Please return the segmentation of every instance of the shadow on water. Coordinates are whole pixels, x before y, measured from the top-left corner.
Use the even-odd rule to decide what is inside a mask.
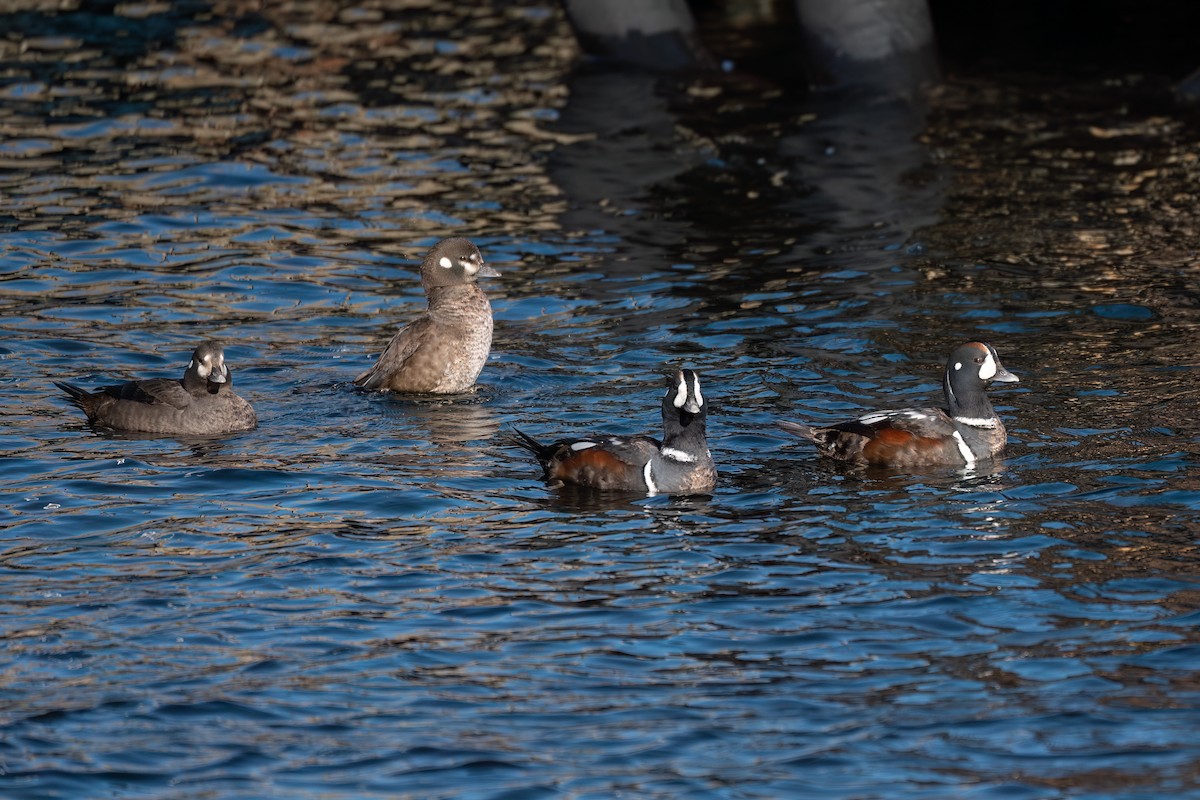
[[[746,71],[650,77],[583,65],[558,7],[532,1],[478,6],[434,0],[379,6],[222,2],[53,7],[19,2],[0,11],[0,448],[0,562],[6,659],[0,705],[4,797],[199,794],[214,797],[710,796],[854,798],[1160,796],[1194,784],[1195,536],[1200,500],[1195,402],[1196,120],[1144,73],[1052,84],[1041,77],[957,74],[921,108],[802,96]],[[1011,433],[1007,457],[979,468],[906,474],[832,466],[774,426],[782,418],[817,422],[938,401],[946,352],[963,339],[990,340],[1022,382],[991,394]],[[609,496],[546,487],[533,460],[502,442],[511,425],[535,434],[656,433],[663,372],[681,363],[700,372],[720,483],[711,497]],[[420,399],[359,393],[351,384],[396,329],[423,309],[416,264],[430,244],[449,234],[471,237],[502,276],[489,284],[497,335],[479,390],[466,397]],[[203,443],[93,432],[51,386],[55,379],[90,385],[181,371],[180,359],[202,338],[220,337],[260,428]]]

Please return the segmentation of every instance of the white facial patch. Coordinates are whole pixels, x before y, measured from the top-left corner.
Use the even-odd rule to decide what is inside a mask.
[[[452,268],[453,262],[447,257],[443,256],[438,262],[440,267],[448,269]]]
[[[695,386],[695,389],[693,398],[697,406],[703,407],[704,401],[700,389],[698,381]]]
[[[648,461],[643,470],[643,477],[646,484],[648,495],[656,495],[658,490],[652,476],[652,462]]]
[[[962,366],[962,362],[956,362],[954,365],[954,370],[957,371],[961,370]]]
[[[570,449],[577,452],[597,446],[597,443],[589,441],[578,441],[570,444]]]
[[[200,377],[207,378],[211,372],[211,368],[207,362],[208,361],[202,361],[197,367],[197,372]],[[195,365],[194,360],[189,366],[189,368]]]
[[[459,264],[469,276],[478,272],[480,266],[469,259],[460,261]]]
[[[988,381],[995,376],[998,370],[995,359],[989,351],[979,371],[979,378],[984,381]]]
[[[688,397],[686,382],[682,379],[677,386],[677,393],[673,401],[673,406],[676,408],[682,408],[686,402]]]
[[[675,448],[668,447],[664,447],[660,450],[663,457],[673,461],[687,463],[692,463],[697,460],[695,456]]]

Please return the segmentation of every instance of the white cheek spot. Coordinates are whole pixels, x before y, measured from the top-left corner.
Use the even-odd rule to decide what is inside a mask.
[[[652,476],[652,462],[648,461],[643,470],[643,477],[646,484],[648,495],[656,495],[658,490]]]
[[[585,441],[579,441],[571,444],[570,449],[577,452],[597,446],[597,442]]]
[[[465,271],[467,274],[472,275],[478,272],[479,266],[470,260],[463,260],[458,263]]]
[[[962,362],[956,362],[954,365],[954,370],[957,371],[961,370],[962,366]]]
[[[979,379],[986,381],[994,377],[997,372],[996,362],[989,351],[979,371]]]
[[[704,400],[700,390],[699,383],[697,382],[694,387],[694,400],[697,406],[703,407],[704,403]]]
[[[439,265],[443,268],[450,269],[453,265],[452,261],[447,257],[443,257],[438,261]]]
[[[677,388],[677,392],[672,404],[676,408],[682,408],[687,400],[687,390],[686,383],[681,380]]]

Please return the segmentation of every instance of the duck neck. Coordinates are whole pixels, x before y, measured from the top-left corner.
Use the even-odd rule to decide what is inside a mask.
[[[995,419],[995,412],[985,392],[981,386],[973,385],[955,387],[951,376],[949,372],[944,378],[943,385],[948,410],[951,417],[958,419],[989,420]]]
[[[671,449],[699,458],[705,458],[708,452],[706,440],[706,416],[703,410],[698,415],[672,408],[664,410],[664,427],[663,450]]]
[[[181,382],[184,389],[194,395],[206,392],[208,391],[208,381],[199,375],[198,369],[194,364],[186,370]]]
[[[481,305],[487,306],[487,296],[474,283],[443,286],[428,286],[425,291],[430,309],[439,312],[450,312],[473,311]]]

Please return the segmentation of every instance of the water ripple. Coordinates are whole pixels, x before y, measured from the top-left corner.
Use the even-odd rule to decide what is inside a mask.
[[[0,380],[4,399],[0,563],[4,576],[0,791],[7,797],[834,797],[1157,796],[1186,793],[1194,772],[1197,466],[1189,226],[1133,228],[1136,193],[1179,214],[1196,143],[1184,119],[1140,120],[1115,85],[1079,88],[1104,109],[1053,138],[1017,89],[958,80],[943,89],[926,119],[892,107],[842,109],[733,77],[686,77],[675,87],[639,75],[571,72],[578,53],[559,9],[535,2],[481,9],[431,0],[401,7],[322,9],[286,2],[198,9],[129,2],[104,10],[21,4],[3,15],[15,35],[0,45]],[[976,469],[899,473],[832,466],[774,426],[782,418],[828,423],[873,409],[935,402],[948,344],[971,336],[991,339],[1022,383],[992,393],[1012,435],[1006,458]],[[502,276],[487,285],[497,321],[494,351],[474,396],[430,401],[360,394],[349,383],[422,304],[416,269],[423,251],[444,235],[470,235]],[[720,483],[710,498],[603,496],[546,488],[534,463],[502,441],[514,423],[538,436],[574,432],[656,433],[664,378],[682,363],[702,374]],[[258,410],[259,429],[219,439],[147,438],[91,429],[52,385],[180,375],[196,340],[222,337],[237,388]],[[1105,223],[1044,226],[1045,207]]]

